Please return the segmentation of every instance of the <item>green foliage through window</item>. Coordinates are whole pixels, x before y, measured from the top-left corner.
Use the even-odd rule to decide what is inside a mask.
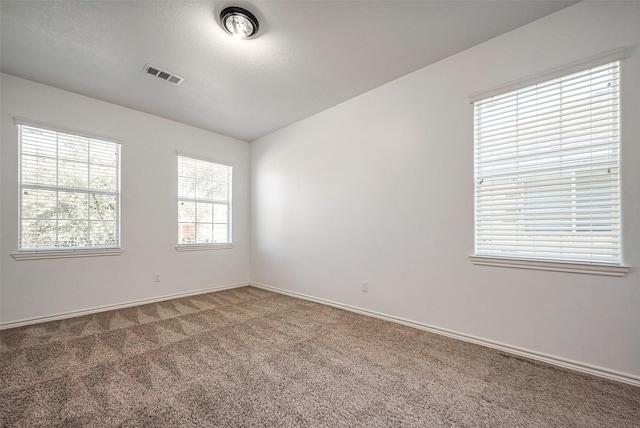
[[[178,155],[178,245],[232,243],[232,205],[231,201],[232,187],[232,167]]]
[[[23,124],[19,124],[20,146],[20,223],[19,250],[41,250],[91,248],[116,248],[120,246],[120,144]]]

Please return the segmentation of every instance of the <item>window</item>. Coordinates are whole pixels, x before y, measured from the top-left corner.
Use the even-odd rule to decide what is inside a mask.
[[[120,143],[93,138],[22,123],[18,123],[20,152],[19,207],[19,251],[34,251],[120,248]]]
[[[621,265],[619,87],[619,62],[616,61],[474,102],[475,148],[475,256],[617,265]]]
[[[178,248],[191,246],[227,248],[232,242],[232,167],[179,155],[178,164]]]

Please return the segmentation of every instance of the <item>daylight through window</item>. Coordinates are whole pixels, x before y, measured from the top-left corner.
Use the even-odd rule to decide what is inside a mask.
[[[120,144],[113,142],[18,123],[20,146],[20,184],[19,249],[23,251],[38,250],[54,250],[96,248],[120,248]]]
[[[619,125],[619,62],[615,62],[479,101],[474,104],[475,118],[475,254],[487,256],[620,264],[621,260]]]
[[[194,245],[227,244],[232,243],[232,167],[227,165],[219,164],[178,155],[178,245]]]

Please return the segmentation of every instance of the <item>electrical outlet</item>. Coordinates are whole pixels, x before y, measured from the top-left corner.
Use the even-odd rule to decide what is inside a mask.
[[[155,273],[153,276],[154,283],[155,282],[160,282],[160,275],[159,273]]]
[[[362,281],[362,292],[368,292],[368,282],[366,281]]]

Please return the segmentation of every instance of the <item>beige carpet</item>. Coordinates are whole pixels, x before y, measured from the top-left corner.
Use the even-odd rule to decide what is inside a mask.
[[[440,336],[251,287],[242,288],[8,330],[0,331],[1,361],[0,409],[2,427],[71,426],[376,426],[465,427],[469,426],[540,427],[640,427],[640,388],[567,371]]]

